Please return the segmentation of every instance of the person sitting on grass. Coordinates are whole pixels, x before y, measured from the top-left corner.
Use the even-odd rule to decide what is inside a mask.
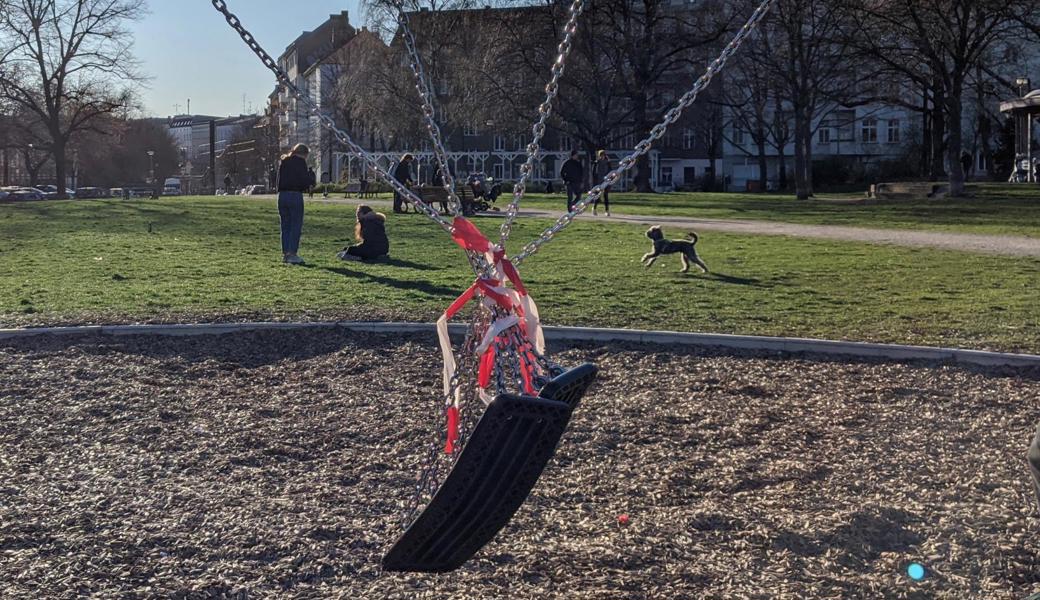
[[[386,216],[375,211],[367,205],[360,205],[357,210],[357,222],[355,228],[355,237],[360,243],[346,247],[337,255],[340,259],[349,261],[372,260],[386,256],[389,252],[389,243],[385,229]]]

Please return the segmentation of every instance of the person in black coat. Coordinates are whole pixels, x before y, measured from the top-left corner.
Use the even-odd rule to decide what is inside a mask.
[[[355,228],[355,237],[360,243],[344,248],[337,256],[343,260],[373,260],[389,254],[389,243],[385,228],[386,215],[376,212],[370,207],[366,205],[360,205],[356,211],[357,222]]]
[[[410,188],[413,183],[412,174],[412,167],[413,157],[409,154],[405,154],[401,159],[394,171],[393,175],[396,180],[405,186]],[[395,190],[394,195],[393,209],[395,213],[401,213],[406,212],[403,207],[404,199],[403,195]]]
[[[572,150],[570,157],[563,165],[560,174],[566,188],[567,196],[567,208],[568,212],[572,211],[575,204],[579,201],[583,191],[584,183],[584,168],[579,158],[579,154],[577,150]]]
[[[298,256],[304,213],[304,202],[303,193],[316,184],[313,170],[308,168],[306,159],[309,155],[309,148],[302,144],[297,144],[290,153],[282,157],[278,172],[278,205],[281,227],[281,238],[284,262],[290,264],[303,264],[303,260]]]

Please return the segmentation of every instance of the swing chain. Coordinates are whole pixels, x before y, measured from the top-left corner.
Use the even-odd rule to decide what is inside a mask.
[[[666,114],[662,122],[654,126],[648,136],[637,144],[633,152],[620,161],[618,167],[606,175],[601,183],[596,186],[568,212],[563,215],[536,239],[525,246],[512,260],[516,266],[538,251],[542,246],[550,241],[561,231],[571,224],[576,217],[584,212],[590,204],[599,199],[605,190],[619,181],[622,175],[634,166],[639,158],[648,153],[652,144],[664,135],[668,127],[678,121],[684,110],[694,103],[700,93],[723,67],[757,26],[765,17],[775,0],[764,0],[737,34],[696,82]]]
[[[409,56],[411,68],[416,81],[416,88],[422,101],[422,112],[428,133],[431,140],[435,157],[441,171],[442,184],[448,195],[448,206],[451,213],[457,215],[462,212],[461,203],[456,193],[454,177],[448,166],[447,151],[443,145],[441,132],[435,118],[435,110],[433,104],[433,96],[422,63],[415,37],[411,28],[408,14],[402,7],[398,15],[398,20]]]
[[[500,230],[500,246],[504,248],[509,238],[512,226],[518,214],[520,203],[526,192],[526,186],[533,172],[535,164],[541,153],[541,141],[546,131],[547,122],[551,115],[553,103],[559,92],[559,82],[564,73],[565,62],[573,45],[573,41],[577,28],[577,22],[585,7],[585,0],[573,0],[569,10],[569,19],[563,30],[564,34],[558,46],[556,59],[551,68],[551,78],[545,88],[546,98],[539,107],[539,118],[532,128],[533,138],[527,148],[527,160],[521,167],[521,177],[514,187],[512,200],[507,207],[505,221]]]
[[[222,14],[227,22],[268,69],[274,73],[279,83],[283,86],[344,145],[379,177],[389,185],[398,193],[404,196],[428,217],[450,234],[454,229],[451,223],[445,219],[430,205],[426,203],[379,165],[375,158],[370,155],[353,140],[348,133],[338,127],[333,119],[323,111],[309,95],[302,92],[290,79],[287,74],[244,26],[236,15],[230,12],[226,0],[210,0],[215,9]]]

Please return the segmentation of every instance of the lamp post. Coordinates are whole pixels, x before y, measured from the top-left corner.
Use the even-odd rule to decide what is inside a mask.
[[[1018,87],[1019,97],[1024,97],[1029,91],[1030,83],[1030,79],[1023,77],[1021,77],[1016,79],[1015,85]]]
[[[149,175],[150,180],[149,182],[154,184],[155,180],[154,169],[154,160],[155,150],[148,150],[147,154],[150,160],[150,177]]]

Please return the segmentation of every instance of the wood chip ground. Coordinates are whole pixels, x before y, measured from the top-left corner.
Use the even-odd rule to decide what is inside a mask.
[[[330,331],[313,333],[275,332],[187,338],[131,337],[33,338],[0,343],[0,598],[517,598],[604,599],[679,598],[918,598],[1019,600],[1040,589],[1040,521],[1025,467],[1025,450],[1040,414],[1040,371],[828,360],[822,358],[612,346],[557,347],[555,357],[566,365],[591,360],[602,367],[601,381],[581,406],[552,463],[512,523],[470,563],[454,574],[435,576],[379,573],[379,557],[391,539],[436,417],[440,362],[435,340],[428,337],[384,337]],[[906,577],[911,561],[926,566],[922,583]]]

